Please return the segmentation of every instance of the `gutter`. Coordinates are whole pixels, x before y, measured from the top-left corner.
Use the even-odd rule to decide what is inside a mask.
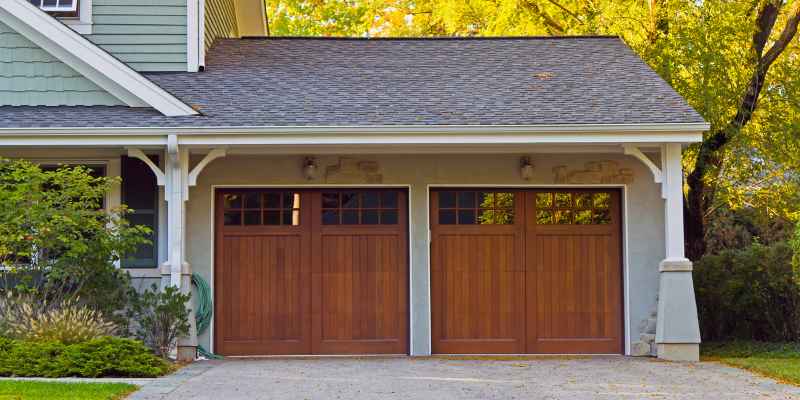
[[[343,134],[366,135],[396,134],[406,136],[438,134],[443,135],[462,135],[499,134],[509,135],[556,134],[661,134],[665,135],[684,134],[701,134],[710,129],[710,123],[695,123],[643,124],[559,124],[537,125],[385,125],[363,126],[253,126],[231,127],[86,127],[0,128],[0,136],[33,135],[82,135],[86,136],[149,135],[165,136],[170,134],[191,135],[339,135]]]

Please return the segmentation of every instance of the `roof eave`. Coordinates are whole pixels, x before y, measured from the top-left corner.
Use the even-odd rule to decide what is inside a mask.
[[[88,145],[87,138],[93,138],[102,143],[123,143],[130,139],[140,140],[149,137],[159,144],[165,135],[180,135],[182,143],[225,145],[245,144],[306,143],[324,144],[399,143],[572,143],[696,143],[702,140],[704,131],[710,128],[709,123],[674,123],[670,124],[622,124],[500,125],[427,125],[335,126],[281,126],[259,127],[178,127],[64,128],[0,128],[0,146],[16,143],[23,146],[25,142],[46,142],[47,138],[59,137],[59,141],[79,139]],[[15,138],[25,139],[18,142]]]

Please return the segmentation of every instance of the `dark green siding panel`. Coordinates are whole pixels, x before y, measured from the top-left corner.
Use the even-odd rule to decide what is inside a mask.
[[[121,105],[120,101],[33,43],[4,24],[0,23],[0,105],[20,106],[25,105],[37,106],[80,105]]]
[[[187,71],[187,19],[186,0],[93,0],[93,34],[86,37],[136,70],[145,72],[166,71]]]

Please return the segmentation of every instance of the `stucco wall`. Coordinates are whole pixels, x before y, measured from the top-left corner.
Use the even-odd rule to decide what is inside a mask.
[[[623,257],[627,272],[625,276],[628,296],[625,300],[627,327],[631,330],[627,341],[639,339],[639,325],[655,307],[658,287],[658,264],[664,257],[664,203],[660,196],[660,186],[654,183],[649,170],[636,159],[619,154],[532,154],[535,167],[534,179],[527,182],[521,179],[518,172],[519,155],[504,154],[500,155],[400,155],[352,156],[357,159],[379,162],[384,184],[409,186],[409,199],[412,290],[411,301],[412,354],[423,355],[430,352],[429,278],[428,261],[428,185],[438,184],[532,186],[554,185],[553,167],[564,164],[571,170],[580,170],[590,161],[612,160],[633,171],[633,181],[624,188],[624,223],[623,238],[626,252]],[[239,185],[324,185],[324,173],[315,181],[306,181],[301,174],[302,156],[252,156],[232,155],[210,163],[200,176],[197,186],[190,189],[190,197],[187,206],[187,243],[188,259],[194,270],[212,283],[212,185],[234,186]],[[0,157],[19,157],[43,160],[91,160],[108,162],[111,175],[118,171],[120,150],[53,149],[23,150],[0,150]],[[139,287],[144,288],[160,279],[159,268],[131,270]],[[340,156],[325,156],[317,159],[321,169],[338,163]],[[166,243],[159,243],[159,259],[165,261]],[[210,341],[208,332],[200,337],[200,343],[208,348]],[[161,217],[163,230],[166,225],[166,211],[162,200]],[[111,194],[110,204],[118,204],[119,194],[118,190]],[[362,182],[353,182],[353,186],[364,186]],[[193,164],[200,159],[193,156]]]
[[[534,186],[554,185],[553,167],[564,164],[571,170],[583,170],[586,162],[612,160],[633,171],[633,181],[627,185],[624,193],[625,227],[623,234],[626,251],[623,260],[627,267],[626,284],[628,296],[625,300],[627,324],[630,330],[627,340],[639,340],[638,326],[655,306],[658,287],[658,264],[664,257],[663,201],[660,196],[660,187],[653,182],[652,175],[638,160],[622,155],[574,154],[534,154],[535,176],[531,181],[521,180],[518,170],[519,155],[399,155],[353,156],[360,160],[376,161],[380,166],[384,185],[408,185],[410,194],[411,298],[411,350],[414,355],[430,354],[430,312],[428,255],[428,185],[440,184]],[[192,188],[187,206],[187,243],[188,261],[196,271],[212,282],[212,186],[261,185],[325,185],[324,171],[316,181],[306,181],[301,174],[302,156],[248,156],[238,155],[216,160],[203,171],[196,187]],[[321,170],[338,163],[339,156],[318,157]],[[201,344],[208,346],[210,342],[208,333],[200,337]],[[356,186],[364,186],[362,182],[351,182]]]

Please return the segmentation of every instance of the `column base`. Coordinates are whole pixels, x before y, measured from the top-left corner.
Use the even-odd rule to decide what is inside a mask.
[[[187,363],[190,362],[194,362],[197,358],[197,346],[177,346],[177,353],[176,358],[178,362],[183,362]]]
[[[695,343],[659,343],[657,346],[657,357],[664,360],[682,362],[699,362],[699,344]]]

